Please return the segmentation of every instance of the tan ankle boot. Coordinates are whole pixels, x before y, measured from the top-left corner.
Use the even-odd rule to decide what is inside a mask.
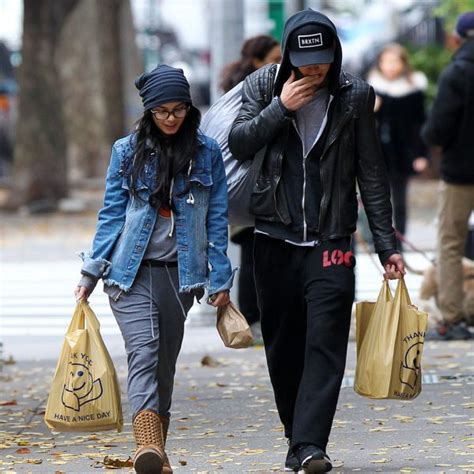
[[[137,445],[137,450],[134,457],[134,468],[137,474],[161,474],[163,471],[163,466],[165,457],[164,448],[164,442],[161,422],[158,414],[150,410],[143,410],[137,414],[133,422],[133,427],[134,435]]]
[[[163,436],[164,445],[164,449],[166,445],[167,436],[169,425],[170,420],[169,417],[162,415],[158,415],[161,423]],[[163,474],[172,474],[173,472],[167,455],[165,451],[164,453]]]

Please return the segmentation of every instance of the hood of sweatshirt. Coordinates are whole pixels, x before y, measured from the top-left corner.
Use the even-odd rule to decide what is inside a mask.
[[[304,10],[300,11],[293,15],[286,21],[283,33],[282,42],[282,61],[275,81],[274,90],[274,95],[280,95],[283,85],[287,80],[291,74],[292,70],[297,69],[290,63],[288,44],[288,40],[292,32],[304,25],[314,24],[323,25],[329,28],[334,35],[335,45],[334,60],[328,74],[328,87],[331,94],[339,85],[339,78],[341,70],[342,58],[342,50],[335,26],[329,18],[323,14],[309,8]]]

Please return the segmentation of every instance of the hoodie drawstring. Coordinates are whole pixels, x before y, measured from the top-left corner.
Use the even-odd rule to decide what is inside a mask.
[[[170,231],[168,235],[170,238],[173,236],[175,222],[174,218],[174,214],[172,208],[170,210],[171,214],[171,218]],[[170,187],[169,196],[169,200],[171,204],[173,190],[174,182],[174,178],[172,178]]]
[[[173,235],[175,224],[175,219],[174,214],[172,208],[171,210],[171,221],[170,230],[168,236],[171,238]],[[195,201],[191,188],[190,188],[186,202],[188,204],[194,205]],[[170,203],[172,199],[173,188],[174,184],[174,177],[171,181],[169,197]],[[191,176],[192,166],[192,161],[191,159],[188,169],[187,175],[189,180],[190,174]]]
[[[195,202],[194,197],[190,188],[186,202],[188,204],[194,205]],[[187,176],[188,174],[188,182],[190,177],[192,168],[192,161],[191,159],[189,166]]]

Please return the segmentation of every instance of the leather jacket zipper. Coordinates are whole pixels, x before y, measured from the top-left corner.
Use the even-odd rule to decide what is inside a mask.
[[[349,110],[346,110],[346,113],[342,120],[338,125],[327,144],[320,158],[320,163],[322,163],[324,157],[327,151],[334,142],[335,142],[344,126],[348,121],[351,115]],[[321,220],[323,216],[323,209],[327,202],[327,195],[324,190],[324,183],[323,168],[320,164],[320,174],[322,190],[322,197],[320,205],[319,221],[318,224],[317,232],[319,232],[321,228]]]
[[[305,204],[306,182],[306,156],[304,156],[303,159],[303,186],[302,203],[303,225],[303,242],[306,242],[307,238],[307,225],[305,208]]]
[[[275,208],[277,214],[282,223],[284,223],[285,222],[279,211],[278,207],[277,202],[276,194],[277,190],[281,177],[281,172],[280,174],[277,178],[275,186],[273,195]],[[278,160],[281,166],[282,157],[282,153],[279,153]]]

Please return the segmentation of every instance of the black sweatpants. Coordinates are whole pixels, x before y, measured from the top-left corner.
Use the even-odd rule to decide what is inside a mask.
[[[407,214],[407,195],[409,176],[391,173],[389,176],[390,181],[392,202],[394,211],[394,227],[404,236],[406,232]]]
[[[241,248],[240,267],[238,283],[239,287],[238,294],[238,301],[239,307],[246,319],[249,325],[251,325],[260,321],[260,317],[255,286],[254,271],[253,249],[254,245],[254,227],[248,227],[241,231],[232,241],[239,244]]]
[[[292,447],[305,442],[326,449],[336,408],[345,366],[355,282],[353,269],[355,260],[350,251],[350,239],[323,242],[317,247],[300,247],[256,233],[254,251],[257,294],[261,313],[262,331],[270,376],[274,391],[277,408],[285,430],[285,436],[291,439]]]

